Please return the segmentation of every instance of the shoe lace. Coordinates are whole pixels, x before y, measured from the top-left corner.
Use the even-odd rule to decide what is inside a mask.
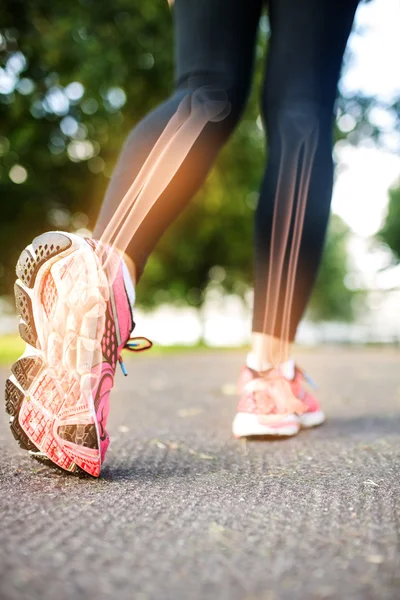
[[[296,372],[300,374],[302,378],[311,388],[315,390],[318,389],[318,385],[312,377],[304,370],[296,365],[295,368]]]
[[[142,337],[130,337],[125,344],[122,350],[126,349],[131,352],[140,352],[148,350],[153,346],[152,342],[148,338]],[[125,365],[122,359],[121,355],[119,355],[118,358],[119,363],[124,376],[128,375]]]

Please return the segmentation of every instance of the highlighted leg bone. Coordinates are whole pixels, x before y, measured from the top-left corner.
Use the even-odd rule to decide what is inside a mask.
[[[282,148],[282,154],[275,200],[270,250],[266,305],[263,331],[269,330],[274,333],[279,310],[282,310],[281,328],[279,333],[280,345],[274,347],[269,359],[275,366],[287,360],[289,355],[289,343],[290,321],[294,298],[294,293],[297,271],[311,172],[318,141],[318,123],[310,115],[304,116],[293,114],[292,118],[279,123]],[[295,208],[292,240],[288,238]],[[284,264],[286,256],[289,256],[285,280]],[[284,287],[283,311],[281,296]],[[291,139],[290,149],[288,145],[288,139]],[[292,134],[297,128],[296,135]]]
[[[227,116],[230,106],[223,93],[218,91],[216,100],[213,99],[214,90],[199,90],[184,98],[175,114],[171,119],[143,165],[138,175],[125,195],[119,207],[100,239],[103,248],[110,244],[120,252],[124,251],[141,224],[164,190],[175,175],[204,128],[209,122],[221,120]]]

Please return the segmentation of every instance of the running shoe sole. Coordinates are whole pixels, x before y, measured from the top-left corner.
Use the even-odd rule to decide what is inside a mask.
[[[6,383],[6,410],[10,417],[11,432],[22,447],[38,458],[47,458],[62,469],[72,472],[82,471],[99,477],[101,465],[99,430],[92,391],[95,384],[91,366],[101,363],[101,346],[109,289],[107,279],[96,254],[85,240],[75,235],[50,231],[38,237],[20,255],[16,268],[15,301],[21,319],[19,328],[20,336],[27,344],[25,352],[12,367],[12,374]]]

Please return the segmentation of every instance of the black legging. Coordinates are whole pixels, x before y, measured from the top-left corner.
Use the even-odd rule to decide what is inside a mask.
[[[289,340],[293,340],[313,287],[321,258],[329,215],[333,180],[332,145],[333,110],[343,54],[351,28],[358,0],[270,0],[268,6],[271,31],[262,98],[262,110],[267,130],[269,155],[255,218],[255,289],[253,331],[266,333],[281,337],[282,311],[288,261],[285,262],[281,288],[278,295],[278,314],[272,326],[269,314],[265,318],[272,222],[279,175],[291,177],[284,164],[291,162],[290,151],[298,145],[299,130],[317,130],[317,146],[310,165],[311,171],[300,251],[294,286],[294,302],[291,310]],[[172,96],[141,121],[129,135],[107,191],[94,234],[99,238],[158,138],[185,95],[203,86],[217,86],[226,90],[231,106],[230,115],[222,121],[207,124],[178,171],[147,216],[131,241],[127,251],[141,274],[147,259],[160,237],[187,204],[203,182],[218,152],[235,127],[243,111],[250,88],[258,23],[263,5],[263,0],[176,0],[173,11],[175,28],[176,88]]]

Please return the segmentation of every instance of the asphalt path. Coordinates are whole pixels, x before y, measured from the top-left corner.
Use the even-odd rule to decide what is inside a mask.
[[[170,600],[213,599],[223,600],[400,599],[399,491],[400,441],[400,352],[394,350],[322,348],[300,352],[300,362],[320,384],[319,396],[329,418],[324,426],[285,441],[259,442],[233,441],[230,429],[235,410],[235,383],[242,358],[238,352],[205,352],[161,357],[135,356],[128,363],[129,377],[118,376],[110,416],[111,445],[100,480],[76,477],[42,466],[17,447],[9,431],[5,413],[0,416],[0,540],[0,600]],[[8,372],[0,371],[4,382]]]

